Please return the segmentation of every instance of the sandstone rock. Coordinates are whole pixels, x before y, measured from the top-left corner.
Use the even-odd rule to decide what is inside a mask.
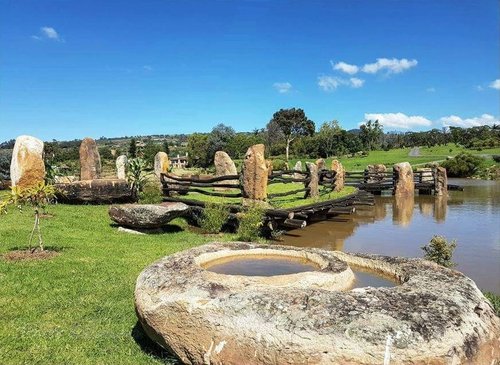
[[[266,159],[265,161],[267,169],[268,169],[268,177],[271,177],[273,172],[273,161],[269,159]]]
[[[331,171],[335,173],[334,191],[339,192],[337,191],[341,191],[344,187],[345,177],[345,171],[343,165],[337,160],[332,160],[331,167]]]
[[[79,149],[80,159],[80,166],[81,170],[80,177],[81,180],[91,180],[100,178],[101,170],[101,161],[96,142],[92,138],[88,138],[88,137],[83,139]]]
[[[237,170],[235,164],[227,153],[223,151],[216,151],[214,158],[214,163],[216,172],[216,176],[220,176],[237,175]],[[220,183],[223,184],[239,184],[239,180],[225,180]],[[215,188],[215,190],[220,190],[224,191],[229,189],[223,188]]]
[[[168,156],[165,152],[160,151],[155,155],[154,162],[154,170],[155,174],[159,179],[161,173],[167,173],[169,169],[170,165],[170,162]]]
[[[97,180],[75,181],[77,182],[67,183],[55,184],[57,191],[57,197],[59,202],[74,204],[79,204],[90,203],[94,204],[111,203],[124,203],[134,201],[135,197],[127,181],[115,179],[113,180],[95,179]]]
[[[294,167],[294,170],[297,171],[302,171],[302,163],[301,161],[297,161]],[[299,179],[303,178],[303,175],[299,173],[294,173],[292,178]]]
[[[267,196],[267,189],[268,173],[264,155],[265,148],[263,144],[258,144],[249,147],[246,153],[243,165],[242,175],[243,185],[243,194],[245,198],[256,200],[265,200]]]
[[[315,163],[318,169],[318,171],[320,171],[324,169],[325,169],[325,160],[322,158],[318,158],[320,159],[317,159]]]
[[[159,228],[167,224],[172,220],[185,214],[189,208],[186,204],[178,202],[165,205],[139,204],[131,204],[112,206],[110,207],[108,212],[111,219],[116,223],[122,226],[141,229]]]
[[[208,244],[165,257],[145,269],[138,277],[135,290],[135,307],[139,320],[148,336],[161,346],[174,352],[184,363],[237,365],[244,364],[384,364],[387,340],[391,335],[390,363],[400,365],[491,364],[500,358],[500,320],[474,282],[461,273],[424,260],[361,254],[353,254],[315,249],[299,249],[292,247],[234,242]],[[297,252],[310,259],[319,257],[327,262],[319,271],[271,277],[224,275],[202,269],[207,260],[254,253],[261,256],[265,250],[282,252],[287,255]],[[338,290],[351,279],[349,271],[351,265],[377,271],[396,279],[401,284],[394,287],[368,287],[349,290]]]
[[[435,194],[439,196],[446,196],[447,194],[447,172],[445,168],[440,166],[437,166],[435,172]]]
[[[43,159],[43,153],[44,143],[40,140],[31,136],[23,135],[16,138],[16,140],[13,151],[10,168],[10,176],[12,186],[17,186],[24,188],[36,185],[45,180],[45,167]]]
[[[76,176],[69,175],[67,176],[55,176],[54,179],[54,183],[58,184],[59,183],[70,183],[74,182],[78,180]]]
[[[368,165],[366,169],[365,170],[365,183],[377,183],[382,181],[385,179],[387,170],[386,166],[382,164],[376,164],[374,165]]]
[[[126,155],[121,155],[116,159],[116,163],[117,175],[118,179],[122,179],[125,180],[127,177],[127,173],[128,159]]]
[[[413,171],[411,165],[407,162],[403,162],[394,165],[394,189],[393,194],[402,196],[403,195],[414,195],[414,186],[415,188]]]
[[[308,193],[306,193],[306,197],[318,197],[319,195],[319,182],[318,169],[315,163],[306,162],[306,167],[309,173],[310,173],[310,177],[309,175],[310,180],[307,186],[310,189]]]

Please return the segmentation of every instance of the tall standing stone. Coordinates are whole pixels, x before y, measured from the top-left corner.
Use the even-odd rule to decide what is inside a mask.
[[[331,171],[334,172],[334,177],[333,190],[337,192],[342,190],[344,188],[345,176],[345,171],[343,165],[337,160],[332,160],[331,167]]]
[[[273,172],[273,161],[269,159],[266,159],[266,166],[268,170],[268,177],[271,177]]]
[[[319,183],[318,168],[316,164],[308,162],[306,162],[306,167],[310,175],[309,176],[309,182],[308,182],[306,187],[310,189],[306,194],[306,198],[310,197],[314,198],[319,196]]]
[[[302,163],[301,161],[297,161],[294,167],[294,170],[297,171],[302,171]],[[296,172],[293,174],[293,178],[296,179],[301,179],[303,177],[301,173]]]
[[[214,158],[214,163],[216,172],[216,176],[220,176],[237,175],[237,170],[235,165],[233,161],[227,153],[223,151],[216,151]],[[239,184],[239,180],[225,180],[219,183],[223,184]],[[216,190],[228,190],[223,188],[216,188]]]
[[[154,162],[154,170],[155,174],[159,179],[161,174],[162,173],[167,173],[169,169],[170,165],[170,162],[168,156],[165,152],[161,151],[155,155]]]
[[[100,156],[98,150],[97,145],[94,139],[88,137],[83,139],[79,149],[81,174],[80,175],[80,180],[92,180],[100,178],[101,170],[101,163]]]
[[[407,162],[403,162],[394,165],[393,169],[394,175],[394,195],[399,196],[407,196],[414,195],[414,186],[415,188],[414,180],[414,176],[413,171],[411,165]]]
[[[44,143],[40,140],[31,136],[23,135],[16,138],[12,156],[10,169],[11,181],[12,186],[18,186],[22,188],[33,186],[45,180],[45,168],[43,158],[43,153]]]
[[[126,155],[121,155],[116,159],[116,163],[117,175],[118,179],[126,179],[127,170],[128,164],[128,159]]]
[[[322,158],[318,158],[320,159],[317,159],[315,163],[317,167],[318,171],[320,171],[324,169],[325,169],[325,160]]]
[[[434,173],[435,177],[435,195],[440,196],[446,196],[447,194],[447,172],[445,168],[440,166],[437,166]]]
[[[244,160],[242,173],[243,183],[243,194],[245,198],[256,200],[266,200],[267,194],[268,171],[264,157],[265,147],[263,144],[257,144],[248,148]]]

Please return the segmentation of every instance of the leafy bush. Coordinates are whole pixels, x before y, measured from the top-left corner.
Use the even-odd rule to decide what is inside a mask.
[[[493,155],[492,157],[495,162],[500,163],[500,155]]]
[[[227,207],[222,204],[207,204],[203,210],[203,213],[200,222],[200,227],[208,233],[217,233],[221,232],[223,226],[226,222],[229,216],[229,211]]]
[[[440,165],[445,168],[446,168],[448,176],[455,177],[470,177],[476,173],[481,164],[483,159],[477,156],[472,155],[468,153],[460,153],[460,154],[451,159],[445,161]]]
[[[260,235],[260,231],[263,224],[263,210],[257,207],[250,208],[239,216],[239,224],[237,232],[238,239],[242,241],[253,241],[257,239]]]
[[[162,202],[163,198],[163,196],[159,186],[156,184],[150,183],[146,183],[144,187],[143,186],[143,191],[139,193],[139,202],[142,204],[157,204]]]
[[[485,292],[484,294],[485,296],[491,303],[497,316],[499,316],[500,318],[500,295],[495,294],[491,292]]]
[[[272,159],[273,170],[286,170],[287,166],[285,161],[281,159],[274,159],[273,161]]]
[[[435,235],[426,246],[421,247],[425,253],[424,258],[431,261],[448,268],[456,266],[455,265],[452,260],[453,253],[456,247],[456,241],[454,240],[448,243],[445,237]]]
[[[149,166],[145,160],[141,158],[134,158],[129,160],[127,176],[127,179],[136,196],[139,196],[139,193],[143,191],[145,185],[146,185],[148,174],[146,170]]]

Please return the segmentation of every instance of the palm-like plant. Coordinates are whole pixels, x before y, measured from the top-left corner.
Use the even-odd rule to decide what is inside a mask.
[[[129,160],[127,176],[127,179],[131,187],[131,188],[135,195],[137,197],[144,188],[146,184],[149,173],[148,174],[147,170],[149,166],[145,159],[139,158],[134,158]]]

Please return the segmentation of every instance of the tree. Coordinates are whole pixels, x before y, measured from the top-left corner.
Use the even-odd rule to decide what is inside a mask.
[[[448,268],[456,266],[452,259],[453,253],[456,247],[456,241],[454,240],[448,243],[445,237],[435,235],[430,241],[427,245],[421,247],[425,254],[424,257],[426,259]]]
[[[314,134],[315,126],[314,122],[308,119],[302,109],[298,108],[292,108],[290,109],[280,109],[278,112],[274,113],[270,123],[276,123],[286,138],[286,160],[289,161],[289,150],[291,142],[300,136],[311,136]]]
[[[339,121],[334,120],[330,122],[324,122],[321,126],[317,136],[319,139],[321,148],[321,152],[322,157],[327,157],[335,155],[341,155],[345,150],[342,138],[343,137],[342,132],[343,131],[339,124]]]
[[[43,209],[55,199],[55,188],[51,185],[47,185],[43,182],[36,185],[24,188],[17,186],[12,187],[12,193],[8,199],[4,201],[0,201],[0,213],[7,214],[7,206],[14,205],[18,207],[19,211],[22,211],[23,206],[27,205],[31,206],[34,212],[34,225],[30,234],[28,244],[32,253],[37,249],[32,247],[32,241],[36,230],[38,237],[38,247],[40,251],[44,251],[43,240],[40,225],[40,214]]]
[[[130,142],[129,147],[128,153],[130,158],[134,158],[137,157],[137,153],[136,140],[135,138],[131,138]]]
[[[188,144],[187,148],[190,160],[190,164],[194,166],[203,167],[208,167],[209,163],[208,152],[208,134],[198,133],[192,133],[188,138]]]
[[[166,154],[167,152],[167,156],[170,152],[170,150],[168,141],[164,141],[163,144],[163,150]]]
[[[162,146],[159,144],[154,143],[152,140],[148,140],[142,150],[143,155],[141,157],[149,163],[153,161],[156,154],[162,150]]]
[[[364,124],[360,125],[360,137],[364,145],[367,150],[372,150],[380,148],[380,141],[383,134],[382,125],[380,125],[378,119],[373,122],[370,120]]]
[[[207,143],[208,164],[211,164],[213,162],[214,156],[217,151],[223,151],[228,152],[227,148],[229,144],[236,134],[233,128],[220,123],[214,127],[208,136]]]

